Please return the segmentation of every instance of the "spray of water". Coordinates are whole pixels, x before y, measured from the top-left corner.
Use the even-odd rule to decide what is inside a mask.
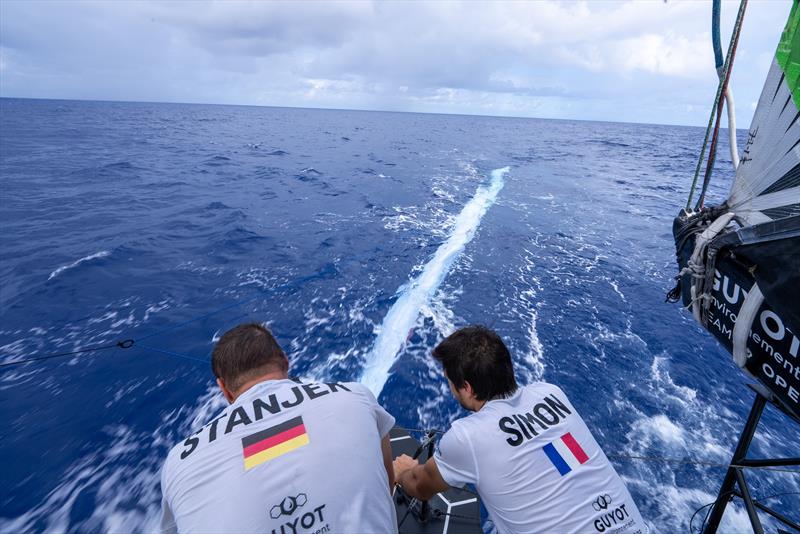
[[[485,213],[494,203],[504,184],[504,175],[510,171],[509,167],[492,170],[490,184],[479,187],[474,196],[464,207],[456,219],[452,233],[428,262],[419,276],[403,286],[399,291],[399,296],[383,320],[378,336],[371,351],[368,355],[360,381],[368,387],[377,397],[383,388],[399,352],[406,340],[408,333],[415,323],[422,307],[426,305],[448,273],[456,259],[473,237]]]

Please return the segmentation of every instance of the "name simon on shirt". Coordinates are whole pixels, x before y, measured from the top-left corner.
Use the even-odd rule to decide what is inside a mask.
[[[515,447],[520,445],[526,440],[533,439],[542,431],[561,422],[567,415],[572,413],[564,402],[558,399],[555,394],[551,394],[538,403],[534,405],[530,411],[520,414],[514,414],[500,418],[498,424],[500,429],[511,436],[505,440],[510,445]]]
[[[275,415],[286,409],[295,407],[307,400],[312,400],[342,390],[348,392],[352,391],[340,383],[313,383],[311,384],[299,384],[291,388],[291,396],[287,399],[279,399],[276,394],[271,394],[264,398],[255,398],[251,404],[252,409],[248,411],[244,406],[238,406],[229,412],[222,415],[185,440],[183,444],[185,448],[179,456],[182,461],[194,452],[205,436],[207,443],[213,443],[221,431],[223,436],[229,434],[240,425],[246,426],[263,419],[267,414]]]

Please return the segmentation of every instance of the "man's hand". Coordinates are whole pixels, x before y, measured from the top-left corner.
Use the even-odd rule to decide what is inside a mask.
[[[395,480],[409,496],[425,500],[429,499],[434,495],[449,488],[448,484],[442,479],[435,462],[433,458],[429,458],[426,463],[421,465],[415,460],[407,455],[401,455],[394,460],[393,465]]]
[[[395,459],[393,463],[394,475],[395,481],[399,482],[401,474],[419,465],[417,461],[405,454],[403,454]]]

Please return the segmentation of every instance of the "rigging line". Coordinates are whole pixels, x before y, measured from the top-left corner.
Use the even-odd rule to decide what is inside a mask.
[[[228,310],[234,308],[238,307],[256,300],[264,296],[260,294],[233,303],[207,313],[157,331],[138,339],[143,340],[151,338],[194,322]],[[266,289],[265,293],[272,293],[295,286],[319,277],[318,273],[297,278],[276,286]]]
[[[50,354],[47,355],[0,363],[0,368],[25,364],[30,362],[41,361],[56,358],[101,351],[113,348],[129,348],[134,345],[134,340],[130,339],[128,339],[104,345],[100,345],[72,351]]]
[[[138,344],[137,346],[144,349],[164,354],[181,358],[198,362],[206,364],[210,364],[210,360],[207,360],[168,350],[156,348],[148,345]]]
[[[655,456],[621,455],[622,454],[608,454],[606,457],[621,460],[635,460],[693,465],[709,467],[755,469],[778,472],[783,472],[796,474],[800,474],[800,469],[791,469],[768,466],[750,466],[693,460],[681,458],[675,458]],[[444,434],[444,432],[436,429],[427,429],[427,430],[397,426],[396,428],[409,432],[429,433]]]
[[[257,294],[257,296],[242,300],[202,315],[144,336],[135,341],[134,339],[126,339],[118,342],[72,351],[57,353],[34,357],[2,363],[0,363],[0,368],[56,358],[115,348],[130,348],[134,343],[151,338],[169,331],[202,319],[242,305],[255,300],[262,296]],[[197,358],[143,345],[138,345],[144,348],[173,355],[184,358],[207,363],[206,360],[202,360]],[[240,317],[246,314],[240,314],[234,317]]]
[[[133,346],[135,342],[148,339],[190,323],[247,303],[257,299],[261,296],[259,295],[223,307],[194,318],[147,335],[134,340],[129,338],[112,343],[84,348],[79,350],[62,352],[33,357],[1,363],[0,368],[19,365],[56,358],[93,352],[115,348],[129,348]],[[173,355],[204,362],[206,361],[192,357],[173,353]],[[151,350],[170,353],[153,347],[145,347]],[[241,314],[234,317],[240,317],[246,314]],[[138,345],[144,347],[144,345]]]
[[[754,501],[759,502],[765,501],[766,500],[789,495],[800,495],[800,492],[780,492],[782,493],[778,493],[756,499],[754,499]]]
[[[104,345],[100,345],[77,350],[44,355],[6,362],[0,364],[0,368],[18,365],[33,362],[109,349],[117,347],[120,348],[130,348],[136,342],[131,338]],[[238,301],[207,313],[157,331],[139,338],[137,341],[145,340],[205,318],[248,303],[258,299],[262,295],[257,295],[252,297]],[[310,275],[268,289],[272,292],[287,288],[314,278],[314,275]],[[205,362],[206,361],[184,355],[180,356]],[[240,314],[233,317],[236,318],[241,317],[247,314]],[[159,349],[150,347],[151,350],[161,351]]]
[[[437,434],[444,434],[444,432],[440,430],[436,429],[428,429],[426,430],[422,429],[410,428],[398,426],[396,426],[396,428],[409,432],[416,432],[428,434],[427,433],[433,432]]]
[[[263,295],[258,295],[231,304],[185,321],[170,326],[139,338],[139,340],[143,340],[148,339],[197,321],[236,307],[238,307],[261,298]]]
[[[463,519],[471,521],[479,521],[482,519],[479,517],[471,516],[449,512],[446,512],[442,510],[437,508],[432,508],[431,514],[434,518],[438,518],[446,516],[459,519]]]
[[[677,458],[650,456],[618,455],[607,455],[608,458],[660,462],[702,466],[709,467],[728,468],[755,469],[778,472],[784,472],[796,474],[800,474],[800,469],[790,469],[768,466],[753,466],[734,464],[726,464],[714,462],[699,461]]]
[[[723,65],[723,56],[721,47],[720,30],[721,0],[713,0],[712,11],[712,40],[715,59],[715,66],[719,73]]]
[[[722,463],[692,460],[681,458],[675,458],[655,456],[622,455],[620,454],[607,454],[608,458],[624,460],[636,460],[694,465],[710,467],[728,468],[731,467],[735,468],[754,469],[800,474],[800,469],[790,469],[768,466],[749,466],[734,464],[726,464]],[[427,429],[427,430],[397,426],[396,428],[409,432],[429,433],[444,434],[444,432],[436,429]]]
[[[702,511],[703,509],[711,507],[724,497],[726,498],[732,496],[733,492],[731,491],[719,496],[716,500],[710,503],[703,505],[695,510],[690,520],[689,526],[691,534],[694,534],[693,523],[694,519],[698,513]],[[800,492],[783,492],[752,500],[755,503],[760,503],[764,501],[778,497],[789,495],[800,495]],[[710,512],[710,508],[704,518],[699,532],[701,532],[707,522]]]
[[[731,496],[733,492],[728,492],[719,496],[713,502],[703,505],[696,509],[690,519],[689,528],[691,534],[694,534],[693,522],[698,513],[704,509],[709,508],[709,509],[702,521],[699,532],[703,533],[702,532],[704,527],[708,520],[708,516],[710,515],[710,508],[714,505],[724,497],[726,498]]]
[[[138,341],[150,338],[193,322],[247,303],[257,299],[262,295],[259,295],[254,297],[242,300],[194,318],[147,335],[139,338],[138,340],[129,339],[125,339],[104,345],[99,345],[82,349],[64,352],[57,352],[53,354],[46,354],[42,356],[35,356],[3,363],[0,363],[0,368],[47,360],[80,354],[116,348],[126,349],[130,348]],[[172,355],[202,362],[207,361],[183,354],[172,353]],[[143,344],[138,346],[159,352],[170,353],[154,347],[148,347]],[[235,317],[241,317],[247,314],[240,314]]]
[[[698,180],[702,164],[705,158],[705,154],[714,121],[721,98],[724,92],[724,86],[727,82],[727,73],[729,69],[731,54],[735,46],[733,42],[734,38],[738,42],[739,29],[741,28],[741,21],[743,17],[747,0],[742,0],[741,2],[736,24],[728,50],[726,60],[723,67],[726,72],[724,77],[720,76],[716,94],[707,126],[702,147],[695,171],[694,176],[686,204],[686,209],[690,210],[692,201]]]
[[[737,48],[744,16],[747,6],[748,0],[741,0],[739,10],[727,54],[724,66],[724,78],[722,75],[720,81],[718,91],[718,95],[725,92],[728,86]],[[716,119],[712,141],[708,156],[705,174],[700,196],[696,205],[696,209],[703,207],[705,197],[712,173],[715,159],[723,106],[725,101],[718,96],[716,101],[717,105]]]

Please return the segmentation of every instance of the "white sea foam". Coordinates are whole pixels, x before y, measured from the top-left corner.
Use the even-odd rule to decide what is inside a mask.
[[[77,531],[120,533],[154,532],[159,530],[160,498],[159,473],[167,452],[178,440],[211,420],[226,407],[226,402],[215,385],[210,386],[193,406],[184,406],[164,414],[164,421],[182,421],[176,428],[168,423],[160,426],[151,433],[135,431],[124,425],[110,425],[104,428],[109,446],[96,452],[91,452],[69,466],[57,486],[48,493],[40,503],[17,517],[0,517],[0,532],[24,532],[40,530],[58,533]],[[78,522],[72,517],[77,499],[89,500],[94,506],[91,516]],[[164,387],[163,381],[142,394],[146,396]],[[148,444],[145,458],[138,458],[142,451],[142,444]],[[136,387],[141,386],[145,381],[138,381]]]
[[[651,531],[656,533],[677,531],[677,525],[685,526],[698,508],[715,500],[717,487],[724,472],[724,466],[730,459],[732,441],[738,433],[739,417],[724,408],[717,402],[708,403],[693,389],[674,380],[670,373],[670,359],[662,354],[653,358],[650,376],[639,385],[637,392],[651,398],[646,403],[634,402],[625,392],[614,401],[616,411],[634,414],[626,432],[622,454],[631,457],[666,457],[717,464],[679,465],[657,461],[645,461],[632,458],[613,460],[619,467],[634,475],[625,477],[628,488],[641,495],[644,516],[652,522]],[[719,531],[735,533],[752,532],[746,513],[738,503],[730,503]],[[776,473],[762,471],[759,475],[759,483],[784,487],[791,491],[798,487]],[[661,413],[644,413],[642,406],[654,401]],[[761,516],[767,531],[775,531],[775,523],[770,518]],[[699,527],[707,510],[703,510],[694,519],[694,529]],[[761,427],[756,435],[757,442],[765,429]]]
[[[421,274],[400,288],[398,298],[384,319],[371,352],[367,355],[365,368],[360,380],[378,396],[389,376],[389,372],[396,359],[398,352],[406,341],[408,333],[415,323],[423,306],[427,304],[447,274],[456,259],[473,237],[485,213],[494,203],[504,184],[504,176],[510,169],[506,167],[492,171],[490,185],[479,187],[473,198],[466,204],[456,219],[451,234],[445,243],[440,246],[434,255],[424,267]]]
[[[109,256],[112,252],[104,250],[99,252],[79,259],[69,264],[60,266],[49,274],[48,281],[59,275],[63,272],[70,269],[74,268],[83,263],[92,260]]]
[[[528,350],[523,359],[525,366],[520,369],[524,379],[524,383],[529,383],[541,380],[544,373],[544,348],[539,338],[537,327],[541,302],[538,295],[542,288],[538,277],[540,268],[535,261],[536,254],[526,249],[524,256],[524,262],[519,270],[518,277],[519,286],[525,288],[517,293],[510,305],[516,315],[527,324],[527,337],[529,344]]]

